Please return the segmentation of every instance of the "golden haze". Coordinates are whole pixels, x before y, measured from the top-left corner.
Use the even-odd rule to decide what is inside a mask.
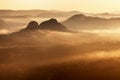
[[[64,10],[66,11],[75,10],[87,12],[92,12],[96,13],[101,12],[106,12],[119,11],[120,9],[120,0],[1,0],[0,5],[0,9],[10,9],[17,10],[21,9],[19,10],[26,9],[24,10],[33,9],[38,9],[53,10]]]

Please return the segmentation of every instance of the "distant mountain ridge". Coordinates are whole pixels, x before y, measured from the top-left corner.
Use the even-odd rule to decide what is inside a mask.
[[[108,12],[104,13],[94,14],[94,16],[96,16],[106,18],[114,18],[119,17],[120,19],[120,13],[109,13]]]
[[[53,18],[62,17],[69,17],[75,14],[82,13],[78,11],[59,11],[55,10],[57,11],[53,10],[0,10],[0,18],[24,18],[33,17],[44,18],[48,18],[55,17]]]
[[[68,26],[70,27],[68,28],[75,29],[103,29],[116,28],[120,27],[120,18],[108,18],[110,19],[106,18],[94,17],[90,16],[86,16],[82,14],[76,14],[78,15],[74,15],[66,20],[67,21],[62,22],[63,25]]]

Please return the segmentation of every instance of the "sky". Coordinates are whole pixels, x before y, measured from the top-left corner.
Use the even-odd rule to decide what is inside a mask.
[[[88,12],[92,13],[90,12],[94,13],[109,12],[120,12],[120,0],[0,0],[0,9],[6,9],[19,10],[23,10],[38,9],[51,10],[55,10],[70,11],[74,11],[72,10],[77,11]]]

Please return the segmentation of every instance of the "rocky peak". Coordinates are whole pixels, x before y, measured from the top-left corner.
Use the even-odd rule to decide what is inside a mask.
[[[26,29],[35,30],[33,29],[38,29],[38,23],[35,21],[31,21],[28,25]]]
[[[52,18],[52,19],[42,22],[39,26],[39,29],[50,30],[65,31],[67,30],[66,27],[59,22],[55,19]]]

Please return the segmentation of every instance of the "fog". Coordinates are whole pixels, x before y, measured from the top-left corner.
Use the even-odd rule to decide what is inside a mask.
[[[2,25],[0,28],[0,80],[119,80],[120,78],[119,74],[120,72],[120,68],[119,62],[120,64],[120,29],[119,27],[115,27],[111,29],[81,29],[77,29],[76,32],[63,32],[47,30],[35,30],[31,31],[31,30],[20,32],[22,28],[23,29],[26,28],[27,24],[31,21],[36,21],[40,24],[41,22],[51,18],[36,18],[30,17],[32,18],[5,18],[1,19],[4,20],[6,24],[7,25]],[[58,21],[62,22],[68,18],[66,17],[61,17],[56,19],[58,19]],[[72,29],[68,27],[70,26],[65,26],[69,29]]]
[[[120,79],[119,74],[120,70],[119,69],[119,63],[120,51],[119,49],[120,45],[120,41],[119,34],[117,33],[105,33],[104,31],[104,34],[99,32],[98,33],[81,31],[77,33],[60,32],[54,31],[46,31],[36,30],[38,31],[31,32],[27,32],[19,34],[15,33],[17,34],[6,36],[1,36],[0,41],[0,70],[0,79],[3,80],[11,80],[15,79],[20,80],[38,80],[42,79],[43,80],[48,80],[50,77],[50,80],[74,80],[72,79],[78,80],[82,79],[89,80],[90,77],[93,80],[98,80],[103,79],[103,80],[107,79],[111,80],[114,79],[118,80]]]

